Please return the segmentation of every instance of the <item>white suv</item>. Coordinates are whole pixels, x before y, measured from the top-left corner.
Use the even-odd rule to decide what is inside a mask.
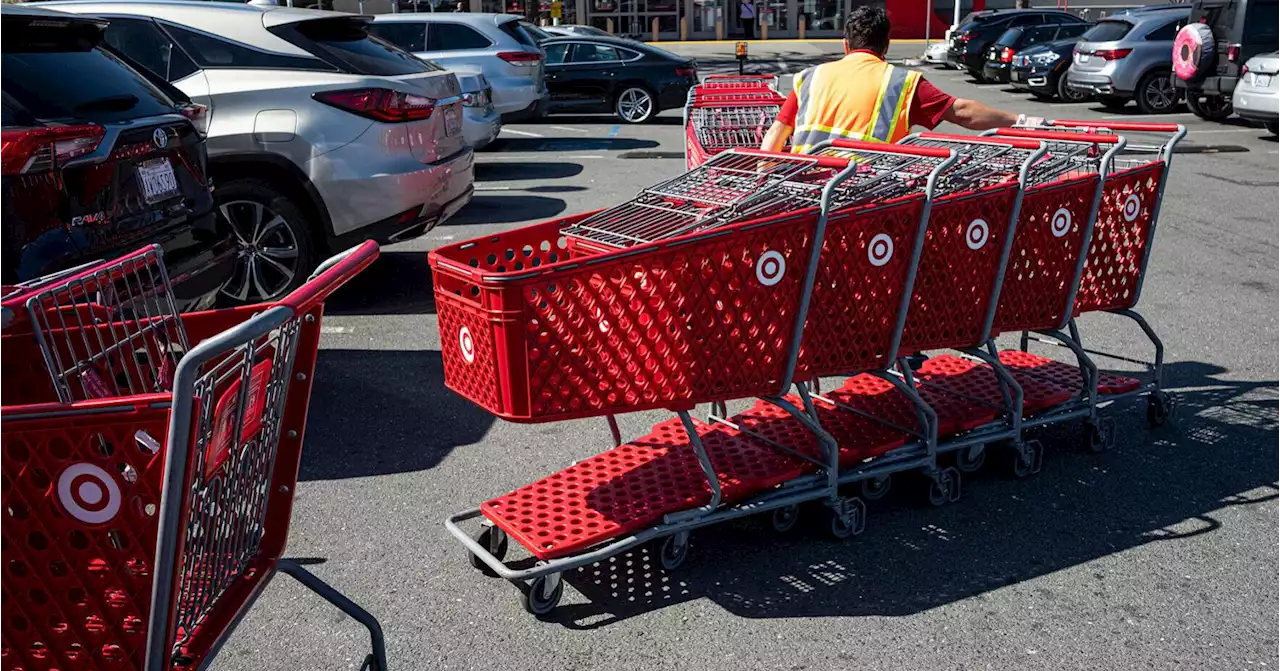
[[[278,297],[302,283],[321,258],[366,238],[390,243],[423,234],[468,203],[473,191],[473,153],[464,140],[462,100],[457,77],[367,33],[368,17],[324,11],[185,0],[144,0],[125,2],[80,1],[39,3],[51,9],[108,18],[107,43],[134,63],[169,82],[196,102],[207,106],[209,169],[219,210],[240,236],[240,266],[222,293],[233,302],[255,302]]]

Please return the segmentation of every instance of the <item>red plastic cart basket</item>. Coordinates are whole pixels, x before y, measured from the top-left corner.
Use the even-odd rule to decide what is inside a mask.
[[[373,650],[364,668],[386,668],[381,631],[373,617],[298,566],[281,558],[286,542],[325,298],[376,258],[378,247],[372,241],[326,262],[308,282],[277,303],[178,315],[158,247],[18,289],[4,299],[3,357],[6,362],[3,409],[3,504],[8,513],[3,530],[3,668],[28,670],[204,668],[276,570],[294,576],[370,628]]]
[[[692,169],[716,154],[731,148],[758,148],[781,109],[784,99],[772,86],[772,77],[730,76],[722,78],[712,78],[691,90],[684,111],[685,145],[686,167]]]

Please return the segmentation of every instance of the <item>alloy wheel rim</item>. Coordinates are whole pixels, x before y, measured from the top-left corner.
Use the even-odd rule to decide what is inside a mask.
[[[1171,79],[1167,77],[1162,76],[1154,79],[1152,85],[1148,86],[1145,95],[1148,104],[1154,108],[1159,109],[1164,109],[1172,106],[1174,98],[1174,93]]]
[[[647,92],[637,88],[626,89],[620,97],[618,104],[619,114],[628,121],[638,121],[648,116],[651,110],[652,102]]]
[[[237,258],[235,272],[222,289],[222,294],[241,302],[260,302],[277,298],[285,292],[296,276],[299,251],[298,242],[292,230],[282,216],[261,203],[245,200],[238,200],[220,204],[219,212],[236,236]]]

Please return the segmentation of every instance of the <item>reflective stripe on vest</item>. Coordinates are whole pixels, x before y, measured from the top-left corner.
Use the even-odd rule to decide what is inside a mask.
[[[837,138],[895,143],[909,132],[909,109],[920,75],[902,68],[894,67],[869,54],[851,54],[843,60],[810,68],[797,75],[794,83],[797,96],[797,123],[792,140],[792,152],[802,153],[825,141]]]

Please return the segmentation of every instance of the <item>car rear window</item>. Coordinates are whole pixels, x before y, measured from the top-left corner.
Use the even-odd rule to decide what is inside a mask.
[[[286,40],[347,72],[364,75],[391,76],[429,72],[435,69],[406,51],[369,33],[366,21],[344,17],[319,19],[273,27],[271,31]]]
[[[499,24],[499,29],[514,39],[519,43],[526,46],[536,46],[538,41],[522,29],[518,20],[510,20]]]
[[[1022,28],[1010,28],[1002,33],[995,41],[994,44],[1005,46],[1010,46],[1017,43],[1023,32]]]
[[[96,27],[82,22],[37,26],[26,21],[5,18],[1,35],[3,52],[0,73],[6,108],[5,124],[25,119],[24,123],[40,120],[71,120],[108,123],[175,112],[175,102],[116,57],[99,47],[100,33]]]
[[[411,52],[421,52],[426,50],[426,24],[418,22],[378,22],[368,26],[367,30],[374,35],[401,48]]]
[[[1263,0],[1251,3],[1247,11],[1245,34],[1242,41],[1249,44],[1262,45],[1275,45],[1280,24],[1280,11],[1278,11],[1278,3],[1274,0]]]
[[[1131,23],[1119,20],[1105,20],[1099,22],[1083,34],[1082,40],[1088,42],[1103,42],[1114,41],[1122,39],[1129,33],[1133,26]]]
[[[450,51],[487,49],[493,45],[490,39],[465,24],[452,22],[433,22],[428,25],[427,45],[429,51]]]

